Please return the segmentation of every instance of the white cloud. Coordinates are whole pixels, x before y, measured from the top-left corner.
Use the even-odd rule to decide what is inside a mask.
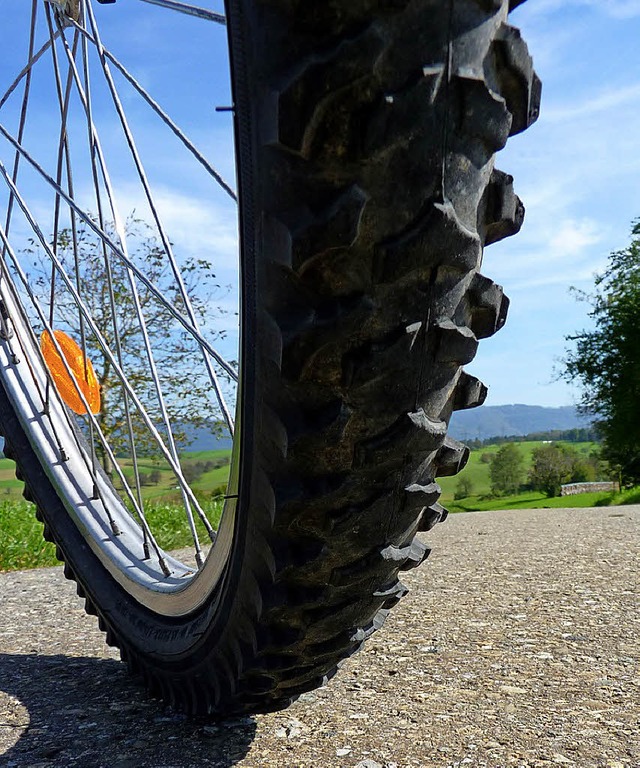
[[[549,123],[554,123],[570,121],[580,118],[590,117],[599,113],[606,112],[626,104],[636,107],[640,94],[640,83],[634,83],[603,91],[591,98],[577,103],[560,106],[551,106],[544,109],[544,120]]]
[[[568,256],[576,256],[581,254],[587,246],[591,245],[598,242],[603,238],[596,222],[588,219],[583,219],[578,221],[569,219],[561,223],[555,230],[549,241],[549,246],[553,255],[562,253]]]
[[[155,203],[164,227],[177,255],[183,254],[212,260],[217,270],[225,273],[228,277],[237,272],[238,254],[237,211],[232,201],[225,202],[217,192],[208,197],[183,192],[164,186],[156,186],[153,191]],[[153,221],[144,193],[137,185],[124,184],[118,190],[116,195],[121,216],[125,217],[133,211],[150,225]]]
[[[591,277],[594,271],[593,246],[601,242],[604,236],[602,228],[596,221],[586,218],[579,220],[567,217],[544,215],[536,217],[540,226],[527,228],[521,235],[519,240],[491,252],[491,272],[498,275],[499,279],[513,289],[514,285],[518,289],[535,285],[569,283]]]

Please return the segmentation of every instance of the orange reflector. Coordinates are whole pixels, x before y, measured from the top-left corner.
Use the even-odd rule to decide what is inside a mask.
[[[86,413],[86,408],[78,393],[77,388],[81,390],[88,403],[92,413],[97,414],[100,410],[100,388],[91,363],[89,359],[84,357],[82,351],[76,342],[62,331],[54,330],[53,333],[76,383],[69,374],[49,332],[45,330],[41,336],[40,345],[45,361],[58,391],[64,402],[76,413],[82,415]]]

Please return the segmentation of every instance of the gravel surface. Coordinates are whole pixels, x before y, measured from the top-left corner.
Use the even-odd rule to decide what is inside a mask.
[[[361,654],[349,661],[328,687],[305,696],[285,712],[218,723],[189,720],[147,699],[102,640],[94,618],[83,615],[72,585],[65,581],[59,568],[0,575],[0,766],[8,768],[198,768],[202,766],[358,768],[548,766],[635,768],[640,767],[640,577],[640,506],[614,508],[491,512],[453,516],[429,536],[435,548],[428,566],[404,575],[411,592]]]

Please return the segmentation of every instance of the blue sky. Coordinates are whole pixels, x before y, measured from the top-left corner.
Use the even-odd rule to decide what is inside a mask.
[[[498,155],[496,166],[514,175],[515,186],[528,211],[520,234],[487,248],[482,271],[504,286],[511,300],[509,319],[502,332],[481,344],[477,358],[468,369],[491,386],[487,404],[525,403],[556,406],[573,403],[580,392],[562,382],[553,382],[553,371],[565,348],[564,336],[588,326],[587,305],[576,301],[568,292],[570,284],[587,291],[593,285],[593,273],[605,266],[607,254],[628,244],[631,221],[640,215],[640,2],[631,0],[531,0],[514,11],[510,22],[521,28],[543,83],[542,116],[528,131],[511,139],[505,150]]]
[[[530,0],[512,13],[511,22],[522,29],[544,84],[541,117],[530,130],[510,140],[507,148],[498,156],[497,166],[515,177],[515,186],[528,211],[519,236],[491,246],[486,250],[482,272],[503,285],[511,300],[510,320],[500,333],[481,344],[477,358],[467,369],[490,385],[488,404],[523,403],[555,406],[573,403],[579,393],[563,382],[553,381],[553,371],[565,348],[565,336],[588,325],[587,306],[569,295],[570,284],[588,290],[610,251],[626,245],[631,221],[640,215],[640,0]],[[223,47],[224,31],[213,24],[185,17],[133,0],[119,0],[115,5],[95,6],[107,47],[123,60],[168,111],[180,114],[180,122],[230,181],[234,176],[229,114],[215,112],[213,107],[230,103]],[[121,93],[134,127],[149,148],[144,156],[174,243],[185,253],[215,257],[222,283],[231,280],[236,245],[234,205],[210,186],[201,170],[170,141],[146,107],[125,87]],[[113,154],[122,137],[106,117],[100,128],[106,150],[115,159],[112,170],[124,213],[134,208],[144,213],[144,204],[127,165]],[[0,70],[4,72],[16,46],[24,47],[25,0],[2,0],[4,9],[0,43]],[[40,150],[49,130],[46,69],[39,67],[35,88],[42,88],[30,124],[29,145]],[[46,193],[33,182],[32,205],[44,210]],[[0,146],[0,156],[7,160],[6,148]],[[220,2],[209,5],[220,11]]]

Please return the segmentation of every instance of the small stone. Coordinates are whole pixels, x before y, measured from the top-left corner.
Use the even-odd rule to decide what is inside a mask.
[[[510,695],[525,694],[529,692],[525,689],[517,686],[503,685],[499,688],[501,692],[506,693]]]
[[[287,738],[291,739],[299,737],[306,728],[306,726],[301,721],[294,718],[289,721],[287,725]]]
[[[275,731],[275,736],[279,738],[295,739],[301,735],[303,731],[309,728],[301,721],[295,718],[292,718],[283,726],[278,727]]]
[[[354,768],[384,768],[381,764],[375,761],[370,759],[366,759],[358,763]]]
[[[343,757],[347,755],[352,751],[352,747],[342,747],[344,748],[340,748],[336,749],[336,756],[339,757]]]
[[[573,761],[569,759],[565,756],[560,753],[554,753],[552,758],[555,763],[566,764],[572,763]]]

